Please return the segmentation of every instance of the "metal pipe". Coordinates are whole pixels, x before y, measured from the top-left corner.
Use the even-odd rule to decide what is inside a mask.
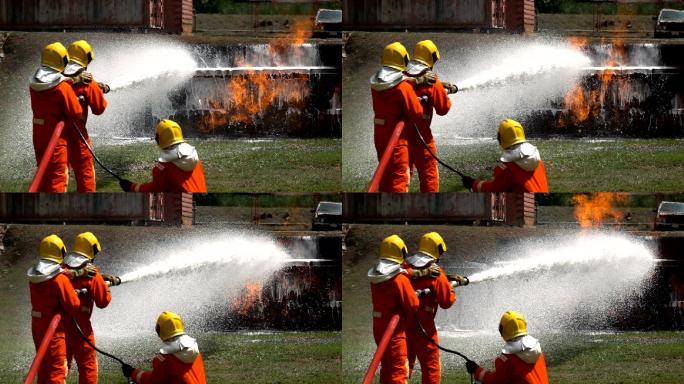
[[[372,193],[377,192],[380,182],[388,165],[393,153],[394,149],[403,130],[404,126],[404,122],[400,120],[395,127],[389,141],[381,158],[374,174],[367,192]]]
[[[64,128],[64,121],[59,121],[56,125],[54,129],[48,145],[39,163],[38,168],[31,184],[28,191],[33,193],[38,191],[39,185],[40,185],[52,156],[58,140]]]
[[[425,289],[420,289],[415,291],[416,295],[419,297],[421,297],[429,295],[431,293],[431,289],[429,288],[423,288]],[[459,282],[454,280],[455,281],[450,281],[450,284],[452,288],[454,288],[460,286],[460,284]]]
[[[61,318],[61,314],[57,312],[53,317],[39,346],[37,350],[36,355],[32,363],[23,384],[32,384],[47,350],[50,342],[60,322]]]
[[[365,376],[364,375],[363,384],[371,384],[376,371],[384,354],[386,350],[392,335],[398,324],[400,318],[398,314],[395,314],[390,320],[386,329],[378,345],[375,353],[372,359]]]

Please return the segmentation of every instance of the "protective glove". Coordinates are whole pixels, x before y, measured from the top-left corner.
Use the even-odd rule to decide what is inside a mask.
[[[442,82],[442,84],[447,92],[447,93],[452,94],[454,94],[458,92],[458,87],[454,84],[446,82]]]
[[[431,85],[435,83],[437,78],[437,76],[431,71],[427,71],[422,75],[418,76],[414,78],[415,80],[415,84],[418,85]]]
[[[100,83],[98,82],[97,84],[103,93],[106,94],[111,90],[109,85],[104,83]]]
[[[469,280],[467,277],[455,274],[453,275],[448,275],[447,278],[450,281],[454,281],[458,282],[458,285],[461,286],[465,286],[469,284]]]
[[[129,365],[124,363],[123,365],[122,363],[122,371],[124,376],[128,378],[130,378],[133,373],[133,372],[135,369],[135,368]]]
[[[109,281],[111,286],[116,286],[121,284],[121,279],[117,276],[106,274],[102,274],[102,276],[105,281]]]
[[[83,277],[87,276],[88,277],[92,277],[96,275],[97,271],[94,265],[89,263],[83,267],[78,269],[74,269],[68,270],[70,272],[68,272],[71,278]]]
[[[473,375],[479,366],[477,363],[471,360],[468,360],[466,363],[466,369],[469,374]]]
[[[121,179],[119,182],[120,187],[121,187],[124,192],[130,192],[133,184],[130,180],[125,179]]]
[[[440,267],[436,263],[432,263],[429,267],[430,275],[433,278],[438,278],[441,273]]]
[[[463,185],[466,189],[471,190],[475,179],[472,178],[468,176],[462,175],[464,176],[461,176]]]
[[[73,80],[73,85],[85,85],[89,84],[92,80],[92,74],[88,73],[89,72],[82,71],[77,75],[72,78]]]

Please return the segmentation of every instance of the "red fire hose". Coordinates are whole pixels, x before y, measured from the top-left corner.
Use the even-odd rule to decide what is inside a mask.
[[[48,145],[39,163],[38,168],[31,184],[29,188],[29,192],[38,192],[39,185],[40,185],[49,163],[52,157],[55,147],[64,127],[64,122],[60,120],[56,125],[54,129]]]
[[[363,384],[368,384],[372,383],[375,373],[388,345],[392,335],[398,324],[400,318],[398,314],[395,314],[391,319],[378,345],[375,353],[372,359],[366,374],[363,380]],[[403,123],[400,123],[402,126],[403,128]]]
[[[383,176],[389,162],[391,158],[395,147],[404,127],[404,122],[400,121],[395,127],[391,137],[380,160],[372,179],[368,191],[370,193],[377,192],[380,182]]]
[[[60,322],[61,318],[61,314],[57,313],[53,317],[36,353],[36,355],[32,363],[28,373],[24,381],[24,384],[32,384],[47,350],[50,342]],[[62,125],[63,128],[63,122]]]

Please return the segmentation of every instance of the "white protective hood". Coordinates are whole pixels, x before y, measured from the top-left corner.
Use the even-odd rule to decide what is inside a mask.
[[[534,337],[525,335],[515,338],[507,342],[502,350],[502,353],[507,354],[515,354],[525,362],[529,364],[534,364],[538,359],[542,352],[539,341]]]
[[[60,264],[55,262],[51,260],[43,259],[39,259],[39,263],[27,270],[27,277],[30,283],[39,283],[44,282],[50,280],[58,275],[62,270]]]
[[[406,68],[405,73],[413,77],[414,77],[418,76],[422,74],[426,71],[430,69],[429,67],[421,62],[411,59],[409,63]]]
[[[408,263],[412,266],[416,268],[422,268],[430,264],[430,263],[434,261],[434,259],[430,256],[424,253],[420,252],[419,252],[410,256],[406,259]]]
[[[63,76],[61,72],[46,66],[40,66],[36,72],[31,79],[29,83],[30,88],[36,91],[44,91],[56,87],[60,83],[68,79],[67,77]]]
[[[198,344],[195,339],[187,335],[183,334],[172,338],[163,343],[159,353],[166,354],[172,354],[183,362],[188,364],[193,363],[199,354]]]
[[[82,65],[72,60],[66,65],[63,74],[70,77],[74,76],[78,74],[85,69]]]
[[[377,264],[373,267],[369,269],[368,273],[368,277],[371,281],[371,283],[379,283],[390,280],[392,278],[403,271],[404,271],[399,264],[393,261],[384,259],[380,259]]]
[[[174,164],[184,171],[193,171],[199,160],[196,148],[184,142],[173,145],[165,150],[162,150],[159,159],[160,162],[170,162]]]
[[[64,264],[71,268],[76,269],[80,268],[91,260],[85,256],[75,252],[70,252],[64,259]]]
[[[402,71],[390,67],[384,66],[370,78],[371,89],[378,91],[382,91],[393,88],[403,81],[404,77]]]
[[[538,149],[533,145],[527,142],[523,142],[513,146],[503,152],[500,160],[504,162],[514,162],[523,169],[530,172],[536,169],[541,159]]]

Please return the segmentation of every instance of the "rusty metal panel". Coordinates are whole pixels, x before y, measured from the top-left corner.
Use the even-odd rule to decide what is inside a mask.
[[[192,32],[193,26],[193,6],[191,0],[164,0],[164,30],[173,33],[188,33]]]
[[[527,32],[533,32],[535,24],[536,14],[534,2],[533,0],[507,0],[506,11],[506,29],[512,32],[520,33]]]
[[[163,0],[34,0],[17,1],[13,0],[0,0],[0,27],[6,27],[36,29],[44,29],[54,27],[94,28],[119,27],[134,27],[161,28],[163,24],[162,14]]]
[[[435,222],[484,221],[499,221],[505,214],[505,205],[499,200],[504,198],[496,194],[480,193],[441,193],[431,194],[411,193],[407,194],[389,193],[345,193],[343,197],[343,221],[348,223],[361,222],[390,222],[394,221],[423,222]]]
[[[505,193],[507,205],[506,224],[518,226],[532,226],[536,224],[536,202],[533,193]]]
[[[342,3],[343,26],[344,30],[365,29],[369,30],[386,29],[447,29],[470,28],[504,28],[504,0],[377,0],[367,0],[361,1],[347,0]]]

